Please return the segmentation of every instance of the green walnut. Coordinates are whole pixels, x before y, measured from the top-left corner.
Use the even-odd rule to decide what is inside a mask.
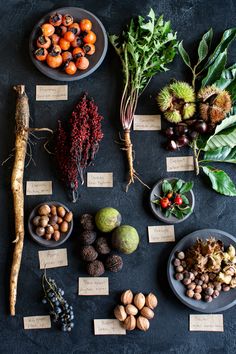
[[[108,233],[112,231],[121,224],[121,216],[118,210],[115,209],[110,207],[105,207],[107,208],[103,208],[98,211],[95,217],[95,222],[97,227],[101,232]]]
[[[137,248],[139,243],[139,236],[135,228],[131,226],[127,225],[122,225],[115,229],[112,235],[112,244],[114,248],[125,254],[130,254],[134,252]]]

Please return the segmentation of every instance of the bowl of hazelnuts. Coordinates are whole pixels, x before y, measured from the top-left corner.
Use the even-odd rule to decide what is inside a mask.
[[[42,203],[36,206],[32,211],[29,216],[28,223],[28,227],[29,233],[33,240],[39,244],[45,247],[54,247],[58,246],[62,244],[68,239],[71,234],[73,227],[73,214],[64,204],[56,202],[49,202],[45,203]]]

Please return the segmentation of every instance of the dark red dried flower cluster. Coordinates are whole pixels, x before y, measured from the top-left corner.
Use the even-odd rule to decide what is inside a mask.
[[[68,121],[63,125],[61,121],[58,121],[58,125],[55,143],[55,153],[58,166],[61,173],[62,179],[72,191],[73,199],[74,203],[77,199],[77,190],[79,186],[79,176],[83,185],[84,181],[84,174],[86,169],[94,159],[99,147],[99,142],[103,139],[103,134],[101,128],[101,121],[103,118],[98,112],[98,108],[94,101],[84,94],[77,105]]]

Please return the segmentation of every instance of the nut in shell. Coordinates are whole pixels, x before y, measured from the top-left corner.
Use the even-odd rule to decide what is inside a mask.
[[[157,297],[152,293],[149,293],[146,297],[145,302],[146,306],[153,310],[153,309],[157,307],[158,303]]]
[[[121,298],[121,302],[125,305],[131,304],[133,300],[133,294],[131,290],[126,290],[126,291],[122,293]]]
[[[136,325],[136,319],[133,315],[129,315],[125,320],[123,323],[123,327],[127,330],[130,331],[135,329]]]
[[[150,323],[148,319],[142,316],[139,316],[137,319],[137,328],[141,330],[142,331],[147,331],[149,329]]]
[[[117,305],[114,310],[114,314],[116,318],[117,319],[122,322],[127,318],[127,314],[123,305]]]
[[[45,205],[47,204],[40,206],[38,210],[38,213],[40,216],[47,215],[50,213],[51,209],[49,206],[50,205]]]
[[[145,306],[146,307],[143,307],[141,311],[140,310],[141,315],[149,320],[153,318],[154,317],[154,313],[150,308]]]
[[[126,313],[129,315],[131,315],[136,316],[138,312],[138,310],[134,305],[130,304],[128,304],[125,308]]]
[[[134,305],[140,310],[144,307],[145,303],[145,296],[141,293],[139,293],[135,295],[134,300]]]

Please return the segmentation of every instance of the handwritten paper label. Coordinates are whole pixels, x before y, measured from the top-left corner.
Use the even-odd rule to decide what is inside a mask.
[[[46,315],[44,316],[34,316],[24,317],[23,319],[24,329],[44,329],[51,328],[51,321],[50,316]]]
[[[68,85],[36,85],[36,101],[53,101],[64,100],[68,100]]]
[[[88,277],[81,277],[83,278],[79,278],[78,291],[79,295],[109,295],[109,282],[107,277],[101,277],[103,278],[96,277],[92,278]]]
[[[223,314],[208,314],[206,315],[190,315],[189,322],[189,330],[192,331],[201,331],[220,332],[224,332]]]
[[[26,195],[52,195],[52,181],[27,181],[26,184]]]
[[[124,335],[126,334],[126,330],[124,329],[119,321],[115,319],[95,319],[94,322],[94,334],[97,335]]]
[[[133,130],[144,131],[152,131],[161,130],[161,116],[159,115],[134,115],[134,117]]]
[[[103,172],[99,173],[87,173],[87,187],[107,187],[112,188],[113,186],[113,173],[110,173]]]
[[[184,156],[180,157],[168,157],[166,158],[167,172],[184,171],[194,171],[194,163],[193,156]]]
[[[40,269],[54,268],[59,267],[68,266],[68,264],[67,249],[65,248],[63,249],[57,249],[41,251],[38,252],[39,256],[39,259]]]
[[[175,240],[175,235],[174,226],[172,225],[164,225],[162,226],[148,226],[148,231],[149,241],[150,243],[167,242],[174,242]]]

